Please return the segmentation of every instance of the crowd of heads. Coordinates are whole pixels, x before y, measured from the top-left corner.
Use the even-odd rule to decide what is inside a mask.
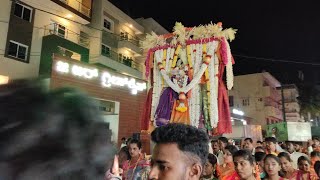
[[[315,137],[308,144],[299,142],[286,141],[282,143],[277,141],[276,137],[267,137],[262,141],[255,141],[251,138],[245,138],[237,144],[237,146],[230,144],[230,140],[224,137],[219,137],[211,140],[212,151],[219,163],[220,157],[222,157],[222,164],[228,164],[233,163],[235,170],[240,178],[245,179],[249,179],[249,175],[262,178],[270,176],[286,177],[289,173],[287,172],[295,172],[308,173],[320,176],[320,163],[319,138]],[[253,172],[259,172],[259,174]]]

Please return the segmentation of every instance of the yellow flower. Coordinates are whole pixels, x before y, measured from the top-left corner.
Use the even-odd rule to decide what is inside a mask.
[[[183,106],[178,106],[180,107],[176,107],[176,110],[180,112],[182,112],[182,113],[187,111],[187,107]]]

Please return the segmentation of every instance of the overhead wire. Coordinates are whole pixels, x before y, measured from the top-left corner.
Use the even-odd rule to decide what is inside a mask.
[[[265,61],[279,62],[288,63],[301,64],[310,65],[314,65],[319,66],[320,64],[320,63],[314,62],[304,62],[300,60],[300,61],[295,60],[293,61],[294,60],[279,59],[269,58],[259,57],[243,55],[235,54],[231,54],[236,57],[247,58],[245,59],[240,59],[242,60],[253,59]]]

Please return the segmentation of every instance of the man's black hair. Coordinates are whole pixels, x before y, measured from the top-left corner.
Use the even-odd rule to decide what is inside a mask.
[[[241,157],[245,160],[249,161],[251,165],[253,165],[255,161],[255,160],[251,153],[247,150],[240,150],[236,151],[233,155],[233,159],[234,161],[236,157]]]
[[[233,156],[238,150],[238,148],[236,146],[232,145],[227,145],[225,148],[225,150],[228,150],[232,155]]]
[[[260,149],[264,151],[265,153],[265,149],[261,146],[257,146],[255,149],[257,152],[257,149]]]
[[[228,144],[228,139],[225,137],[219,137],[218,140],[219,140],[225,144]]]
[[[142,148],[142,144],[140,140],[136,139],[131,139],[128,143],[128,145],[133,144],[137,144],[138,148],[141,149]]]
[[[296,145],[303,146],[303,143],[302,142],[294,141],[293,144]]]
[[[274,137],[266,137],[265,140],[265,142],[274,142],[272,143],[277,144],[277,139]]]
[[[308,157],[302,156],[299,157],[297,162],[298,162],[299,165],[301,161],[306,161],[310,164],[308,165],[311,165],[311,161]]]
[[[198,129],[195,127],[188,125],[173,123],[171,123],[157,128],[151,133],[151,137],[152,141],[158,144],[176,143],[179,149],[180,150],[185,153],[190,153],[195,156],[197,156],[200,160],[202,165],[206,164],[208,153],[209,146],[208,148],[209,139],[208,136],[205,131]]]
[[[103,117],[93,100],[84,94],[76,90],[68,88],[57,89],[49,91],[40,82],[30,81],[17,81],[0,87],[0,164],[4,164],[0,171],[0,179],[15,179],[22,176],[25,179],[102,179],[104,176],[107,162],[113,159],[113,148],[111,142],[111,132],[108,128],[108,125],[103,121]]]
[[[254,156],[255,157],[255,161],[257,162],[261,161],[265,158],[266,154],[267,153],[261,152],[256,152]]]
[[[313,151],[310,153],[310,157],[320,157],[320,152],[318,151]]]
[[[218,140],[217,139],[213,139],[212,141],[211,139],[211,144],[216,143],[218,143]]]
[[[314,169],[315,171],[318,176],[319,179],[320,177],[320,161],[316,161],[314,165]]]
[[[318,136],[314,136],[313,135],[312,140],[315,140],[320,141],[320,138]]]
[[[127,159],[130,159],[131,157],[129,151],[128,146],[126,146],[122,147],[119,151],[118,154],[124,153],[127,157]]]
[[[258,143],[262,144],[264,142],[260,141],[255,142]]]
[[[245,138],[244,141],[249,141],[252,145],[253,141],[252,138]]]
[[[213,166],[217,164],[217,157],[214,155],[210,153],[208,155],[208,160],[212,165]]]

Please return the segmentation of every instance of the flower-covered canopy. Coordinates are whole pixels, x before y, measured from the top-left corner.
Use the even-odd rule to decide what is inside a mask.
[[[234,63],[229,44],[227,40],[232,41],[235,37],[236,30],[231,28],[227,29],[222,29],[222,23],[203,25],[197,27],[187,28],[180,23],[176,23],[173,33],[159,36],[154,33],[148,34],[142,43],[142,47],[148,51],[146,62],[146,78],[152,72],[151,87],[148,100],[146,104],[146,110],[150,109],[149,112],[145,112],[142,118],[142,129],[146,130],[151,127],[148,125],[161,126],[170,123],[181,123],[190,124],[199,128],[204,128],[209,132],[213,132],[221,134],[228,133],[232,131],[227,90],[223,78],[224,70],[226,69],[227,88],[231,89],[233,85],[233,71],[232,67]]]

